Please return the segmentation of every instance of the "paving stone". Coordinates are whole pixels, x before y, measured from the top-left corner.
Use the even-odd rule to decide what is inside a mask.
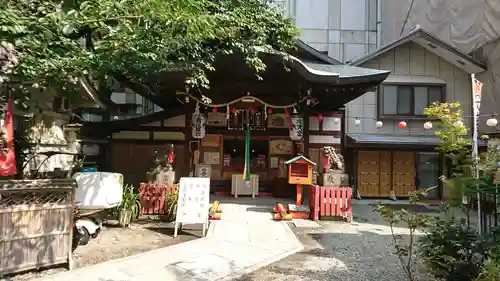
[[[215,280],[229,275],[233,273],[241,270],[242,268],[237,266],[234,261],[225,258],[214,254],[207,255],[203,255],[188,261],[176,264],[176,266],[194,274],[196,276],[205,278],[211,280]]]
[[[248,245],[237,245],[238,255],[235,255],[234,250],[236,248],[227,247],[223,248],[221,247],[216,253],[216,255],[224,258],[231,261],[233,265],[239,268],[245,268],[262,262],[266,260],[271,259],[277,254],[282,252],[278,250],[267,250]]]
[[[157,280],[166,281],[208,281],[209,279],[204,278],[197,276],[194,274],[178,267],[174,265],[170,265],[163,268],[157,269],[135,277],[131,281],[153,281]]]
[[[317,228],[322,227],[316,222],[311,220],[299,219],[294,219],[293,222],[294,226],[298,228]]]
[[[52,279],[48,279],[52,281],[80,281],[84,279],[87,281],[131,281],[132,277],[129,275],[116,269],[106,268],[106,270],[99,270],[99,268],[94,268],[91,270],[86,270],[82,269],[76,270],[72,272],[67,272],[67,274],[63,274],[57,275]],[[43,280],[46,281],[47,279]]]

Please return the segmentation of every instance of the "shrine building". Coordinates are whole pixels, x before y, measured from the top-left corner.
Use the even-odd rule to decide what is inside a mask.
[[[345,104],[372,90],[388,77],[389,71],[344,65],[316,50],[301,41],[297,41],[297,48],[289,53],[292,59],[284,60],[282,54],[262,53],[262,58],[268,69],[258,77],[245,63],[242,56],[228,55],[217,58],[214,72],[209,74],[210,88],[197,92],[186,91],[184,82],[187,76],[181,72],[163,73],[140,85],[129,82],[125,77],[119,81],[126,89],[123,93],[135,92],[157,109],[148,113],[128,118],[107,113],[88,112],[84,114],[101,115],[103,121],[85,123],[81,129],[82,138],[86,138],[88,143],[98,147],[99,153],[89,159],[102,170],[123,173],[126,183],[137,184],[145,180],[146,173],[151,168],[154,151],[161,151],[168,145],[173,145],[175,178],[192,175],[211,178],[211,191],[229,192],[241,184],[245,160],[246,127],[250,129],[250,168],[252,188],[256,188],[259,192],[271,192],[277,195],[287,191],[279,190],[286,182],[287,171],[284,162],[300,154],[318,164],[314,166],[314,177],[318,184],[349,185],[348,176],[335,183],[327,183],[339,179],[327,175],[333,169],[338,174],[347,174],[350,158],[345,155],[346,136],[345,132],[344,109]],[[249,191],[239,190],[240,195]],[[209,97],[211,101],[206,101],[203,96]]]

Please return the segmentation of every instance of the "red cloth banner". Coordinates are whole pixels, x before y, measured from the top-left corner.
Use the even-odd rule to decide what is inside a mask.
[[[16,160],[15,156],[14,143],[13,113],[13,107],[12,100],[9,98],[6,111],[4,116],[3,125],[1,129],[3,130],[3,139],[2,141],[4,144],[0,153],[0,176],[8,176],[17,174]]]

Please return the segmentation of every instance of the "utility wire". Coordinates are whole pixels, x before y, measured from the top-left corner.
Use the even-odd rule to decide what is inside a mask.
[[[407,23],[409,19],[410,14],[413,7],[413,5],[415,1],[416,0],[411,0],[410,5],[407,12],[406,16],[401,29],[399,37],[400,36],[402,36]]]

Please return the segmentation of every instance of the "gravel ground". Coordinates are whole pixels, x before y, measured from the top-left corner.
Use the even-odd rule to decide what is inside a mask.
[[[366,204],[354,205],[354,221],[351,225],[343,222],[324,221],[320,222],[321,227],[316,229],[292,228],[305,246],[305,250],[248,275],[241,277],[237,281],[327,281],[359,281],[373,280],[382,281],[400,281],[407,280],[400,268],[397,256],[393,254],[394,250],[390,233],[390,229],[384,221]],[[418,275],[418,280],[425,281],[436,280],[422,273]],[[396,232],[404,236],[407,231],[403,228],[397,228]]]
[[[126,228],[112,226],[116,223],[112,221],[108,225],[103,227],[103,231],[96,239],[92,239],[87,245],[78,247],[73,254],[75,268],[87,266],[115,259],[121,258],[164,247],[188,241],[201,237],[201,228],[197,229],[183,229],[176,238],[173,238],[173,224],[169,223],[157,222],[150,220],[140,220]],[[49,276],[67,270],[63,267],[56,267],[37,271],[30,271],[16,275],[0,277],[0,281],[27,281],[37,278]]]

